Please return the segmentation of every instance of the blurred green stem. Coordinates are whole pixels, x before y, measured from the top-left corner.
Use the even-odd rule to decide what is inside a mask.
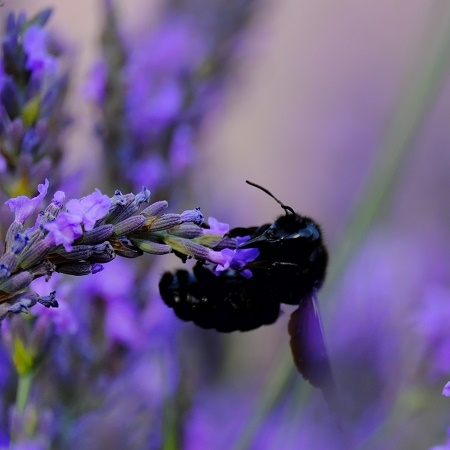
[[[18,413],[23,413],[25,409],[28,399],[31,387],[33,376],[32,372],[24,375],[19,375],[17,391],[16,402],[16,409]]]
[[[331,300],[331,294],[352,256],[380,213],[389,203],[396,185],[400,178],[400,171],[408,153],[414,149],[414,142],[420,132],[422,124],[442,87],[447,76],[450,58],[450,8],[446,2],[433,3],[430,23],[425,32],[423,43],[411,68],[407,72],[407,78],[398,101],[398,107],[387,130],[379,152],[379,159],[374,165],[374,169],[349,219],[343,235],[331,254],[331,265],[328,272],[326,285],[320,297],[327,299],[328,315],[337,307]],[[269,378],[251,421],[235,443],[234,450],[242,450],[250,447],[253,437],[267,416],[283,394],[289,378],[295,370],[289,352],[285,350],[274,364],[275,369]],[[437,21],[441,22],[439,27]]]
[[[164,411],[163,426],[163,443],[162,450],[176,450],[180,448],[178,436],[179,426],[177,418],[177,414],[175,406],[175,400],[172,398],[168,398],[165,403]]]

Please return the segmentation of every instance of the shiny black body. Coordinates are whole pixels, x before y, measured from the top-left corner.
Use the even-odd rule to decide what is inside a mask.
[[[247,236],[251,238],[238,248],[257,248],[260,252],[257,258],[241,269],[251,269],[252,277],[246,278],[236,270],[228,269],[216,276],[212,271],[209,264],[201,261],[197,262],[192,273],[181,269],[174,273],[166,272],[159,283],[160,292],[164,301],[180,319],[193,322],[202,328],[212,328],[222,332],[247,331],[275,322],[279,316],[281,303],[299,306],[291,315],[288,327],[293,358],[297,368],[304,378],[316,387],[321,388],[329,403],[335,395],[335,386],[324,340],[316,293],[324,281],[328,257],[320,228],[312,219],[295,213],[293,209],[283,204],[264,188],[249,182],[275,199],[285,211],[285,215],[278,217],[274,223],[257,227],[232,229],[228,235],[233,238]]]
[[[229,237],[241,237],[250,235],[250,239],[239,248],[258,248],[260,252],[258,258],[246,266],[252,271],[253,277],[246,279],[235,270],[229,269],[216,276],[204,262],[197,262],[192,273],[180,269],[173,274],[168,272],[163,275],[159,285],[161,295],[166,304],[173,309],[180,319],[193,322],[202,328],[213,328],[219,331],[229,332],[238,330],[246,331],[275,322],[278,317],[281,303],[298,305],[304,297],[316,291],[321,285],[324,279],[327,262],[327,254],[319,227],[313,220],[288,211],[287,214],[279,217],[273,224],[266,224],[257,228],[236,228],[230,231]]]

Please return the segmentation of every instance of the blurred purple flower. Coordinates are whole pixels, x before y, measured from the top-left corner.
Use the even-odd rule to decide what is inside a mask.
[[[6,76],[5,71],[3,65],[4,64],[2,60],[0,60],[0,91],[2,90],[3,86]]]
[[[150,79],[144,79],[140,73],[139,78],[133,79],[127,100],[126,113],[131,129],[137,138],[143,140],[155,135],[171,121],[175,118],[180,111],[182,103],[183,94],[179,85],[175,80],[167,80],[161,81],[157,84]]]
[[[23,36],[23,46],[27,56],[26,68],[38,74],[42,72],[46,72],[46,74],[56,74],[58,67],[58,60],[54,55],[49,54],[48,49],[49,34],[47,30],[35,25],[31,25],[25,32]]]
[[[55,333],[60,336],[75,334],[79,328],[78,318],[65,298],[70,298],[72,288],[70,284],[64,281],[61,275],[57,273],[53,273],[49,279],[43,278],[38,278],[32,282],[31,287],[36,291],[40,293],[58,291],[58,308],[49,308],[39,305],[33,309],[33,313],[38,317],[40,322],[49,322],[53,324],[55,328]]]
[[[161,155],[154,154],[153,155],[145,157],[141,160],[139,160],[132,164],[130,171],[132,175],[134,186],[140,186],[147,185],[152,186],[153,189],[162,187],[166,185],[168,181],[168,167]]]
[[[438,284],[428,286],[424,293],[422,306],[418,311],[415,320],[415,324],[420,335],[422,343],[424,344],[424,350],[427,357],[427,369],[434,379],[450,374],[450,329],[449,325],[450,317],[450,287]]]
[[[446,397],[450,397],[450,381],[448,382],[447,382],[443,389],[442,394],[442,395]]]
[[[193,143],[194,137],[194,132],[193,128],[187,125],[182,125],[175,130],[172,143],[169,152],[169,164],[171,172],[174,176],[178,175],[184,172],[184,171],[195,163],[196,149]]]
[[[34,309],[34,313],[39,317],[39,322],[51,322],[55,327],[55,333],[60,336],[73,335],[78,331],[79,327],[77,319],[74,313],[69,306],[64,300],[61,300],[61,291],[58,289],[58,308],[50,308],[40,305]]]
[[[0,157],[0,174],[5,172],[6,170],[7,164],[5,159],[1,154]]]
[[[108,73],[108,68],[107,64],[105,60],[101,59],[94,64],[87,82],[84,87],[83,92],[86,98],[98,105],[104,102],[105,97],[106,93],[106,85]]]
[[[82,292],[83,294],[78,294],[81,302],[92,302],[94,298],[101,299],[105,307],[105,332],[108,342],[112,343],[116,342],[132,348],[143,346],[143,337],[141,333],[141,321],[140,314],[136,307],[136,303],[133,298],[135,294],[135,281],[136,275],[133,267],[128,261],[117,258],[108,264],[108,270],[98,273],[95,277],[85,277],[77,287],[77,292]],[[86,305],[80,305],[76,308],[86,308]]]
[[[190,411],[185,424],[185,437],[182,448],[186,450],[207,450],[211,449],[220,450],[224,450],[232,448],[236,438],[243,430],[248,422],[251,412],[251,397],[252,393],[250,389],[245,392],[240,392],[230,386],[220,386],[213,390],[204,390],[199,392]],[[245,396],[245,402],[242,402],[242,396]]]

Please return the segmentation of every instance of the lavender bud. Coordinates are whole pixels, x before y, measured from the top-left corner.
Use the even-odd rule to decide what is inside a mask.
[[[147,219],[144,229],[148,231],[154,232],[166,230],[181,224],[183,220],[179,214],[165,214],[161,216],[156,218],[151,218]]]
[[[135,196],[135,200],[138,207],[143,203],[148,203],[150,199],[150,190],[145,187],[142,187],[142,190]]]
[[[159,215],[168,207],[168,202],[166,201],[159,201],[152,204],[146,208],[142,210],[140,214],[146,217],[151,217]]]
[[[19,292],[27,288],[33,279],[33,275],[28,271],[22,271],[10,277],[1,283],[0,284],[0,291],[8,293],[14,293]]]
[[[92,256],[88,258],[90,262],[101,263],[106,263],[112,261],[116,256],[112,246],[109,242],[105,242],[105,243],[94,246]]]
[[[17,261],[18,258],[16,254],[10,251],[11,252],[7,252],[1,256],[0,261],[0,281],[2,281],[10,276],[11,272],[15,268]]]
[[[8,312],[12,313],[17,314],[23,313],[28,314],[29,307],[33,306],[35,305],[31,303],[33,302],[27,298],[23,298],[25,299],[18,301],[8,308]]]
[[[118,238],[114,238],[109,240],[116,254],[123,257],[128,258],[135,258],[140,256],[144,253],[130,242],[126,239],[121,238],[117,239]]]
[[[37,242],[43,239],[44,239],[45,235],[44,231],[40,228],[38,228],[36,229],[30,233],[27,234],[27,235],[29,239],[27,247],[29,247],[33,245]]]
[[[21,304],[28,309],[30,307],[34,306],[37,302],[39,298],[39,296],[36,292],[32,291],[26,291],[26,292],[18,294],[19,295],[14,296],[11,302],[11,305],[16,305],[19,303]],[[26,312],[28,311],[23,311]]]
[[[5,240],[6,242],[6,251],[11,251],[14,246],[16,242],[16,235],[21,233],[23,229],[23,225],[22,224],[15,221],[13,222],[12,222],[7,231]]]
[[[116,199],[116,195],[111,199],[111,203],[112,207],[109,213],[105,219],[106,223],[115,224],[126,219],[134,214],[138,210],[138,206],[135,201],[135,195],[130,193],[123,196],[121,195],[119,200],[114,205],[113,200]]]
[[[41,227],[45,223],[53,221],[55,219],[62,209],[64,204],[64,195],[56,195],[59,193],[56,193],[51,203],[45,209],[40,221]],[[60,192],[62,191],[57,191]]]
[[[115,208],[118,205],[124,206],[125,205],[127,201],[125,196],[124,196],[120,190],[116,190],[113,197],[111,197],[111,209]]]
[[[201,225],[203,222],[204,217],[202,213],[200,211],[200,207],[198,207],[193,210],[187,210],[181,213],[181,217],[183,222],[191,222],[197,225]]]
[[[136,215],[128,218],[114,225],[114,234],[117,236],[127,235],[139,229],[143,225],[146,220],[144,216],[140,215]]]
[[[15,236],[15,240],[11,250],[13,253],[18,254],[23,251],[23,250],[29,242],[29,238],[26,234],[22,233],[17,233]]]
[[[194,257],[198,259],[208,259],[208,257],[210,250],[205,247],[190,240],[168,235],[168,236],[163,238],[164,242],[172,247],[172,249],[181,253],[185,255]]]
[[[82,244],[95,244],[103,242],[109,238],[113,234],[114,226],[110,224],[105,225],[101,225],[91,230],[84,233],[79,242]]]
[[[154,242],[148,240],[140,239],[135,239],[131,238],[133,244],[141,250],[146,253],[158,255],[166,254],[172,252],[172,248],[168,245]]]
[[[236,249],[238,245],[236,239],[225,236],[214,246],[215,251],[216,250],[221,250],[227,248],[232,249]]]
[[[33,277],[33,279],[46,275],[47,276],[51,276],[51,275],[55,270],[55,265],[49,261],[45,260],[39,264],[32,267],[29,270]]]
[[[57,301],[55,297],[56,291],[52,291],[48,296],[40,296],[37,301],[47,308],[54,307],[56,307],[55,308],[59,306]]]
[[[76,263],[68,263],[62,264],[57,266],[56,271],[60,273],[76,276],[84,276],[93,273],[93,265],[88,262],[78,262]]]
[[[218,249],[218,245],[223,241],[223,239],[220,235],[206,234],[202,234],[204,235],[195,238],[194,241],[195,242],[209,248],[213,248],[217,250]],[[229,248],[231,247],[224,246],[226,247],[221,247],[224,248]],[[232,246],[231,248],[232,248],[236,248]]]
[[[54,253],[55,253],[66,259],[71,260],[84,260],[92,256],[93,252],[93,246],[87,245],[74,245],[70,252],[66,250],[62,247],[57,249]]]
[[[41,240],[36,243],[29,246],[19,255],[18,264],[20,268],[26,269],[30,268],[35,265],[44,259],[52,249],[54,247],[45,240]]]
[[[179,226],[169,230],[168,232],[173,235],[176,236],[188,239],[191,239],[196,238],[203,235],[203,229],[198,226],[194,224],[188,223],[184,223]]]

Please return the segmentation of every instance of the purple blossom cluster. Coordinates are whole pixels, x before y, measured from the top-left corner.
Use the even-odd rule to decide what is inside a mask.
[[[137,189],[144,184],[149,184],[155,189],[166,190],[177,182],[196,161],[196,143],[202,123],[218,104],[225,87],[226,72],[232,64],[235,39],[242,34],[245,22],[234,20],[236,12],[224,3],[189,6],[189,2],[174,8],[169,1],[157,25],[151,29],[143,31],[138,40],[131,40],[118,26],[113,5],[107,5],[107,21],[104,41],[105,49],[104,56],[93,68],[91,78],[84,91],[101,111],[102,121],[98,128],[101,132],[109,173],[118,175],[122,164],[128,164],[126,179],[132,189]],[[251,10],[252,1],[244,1],[241,6],[239,14],[243,17]],[[210,19],[215,14],[221,17],[221,25],[212,23]]]
[[[8,15],[2,43],[3,57],[0,62],[0,188],[8,196],[22,194],[29,195],[38,183],[52,172],[61,158],[62,152],[59,141],[61,133],[68,123],[67,114],[62,110],[68,79],[62,60],[63,48],[60,44],[45,27],[52,10],[45,10],[28,20],[23,13],[16,16],[12,13]]]
[[[23,195],[5,202],[16,216],[6,235],[5,253],[0,257],[0,294],[2,302],[2,318],[8,312],[23,312],[38,302],[48,306],[57,306],[54,295],[42,297],[28,289],[34,279],[44,276],[50,278],[53,272],[79,276],[97,273],[103,269],[102,263],[111,262],[117,255],[133,259],[145,253],[160,255],[175,251],[183,258],[191,257],[217,264],[221,269],[236,265],[240,267],[245,267],[245,257],[236,255],[241,251],[228,249],[239,245],[235,240],[216,233],[210,233],[208,228],[202,228],[203,216],[198,208],[177,214],[164,214],[168,204],[164,201],[154,203],[137,213],[141,205],[149,202],[150,192],[145,188],[137,195],[130,194],[124,195],[118,190],[110,199],[97,189],[91,194],[80,199],[73,199],[65,203],[65,194],[61,191],[56,192],[51,202],[37,218],[33,226],[25,228],[25,222],[39,206],[47,193],[49,183],[47,179],[44,184],[38,185],[39,194],[31,199]],[[258,255],[253,252],[247,262]]]

